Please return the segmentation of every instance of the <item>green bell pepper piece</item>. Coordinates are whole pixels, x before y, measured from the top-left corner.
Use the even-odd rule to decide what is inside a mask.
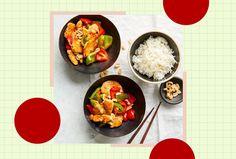
[[[104,48],[105,50],[111,46],[112,45],[113,37],[109,35],[103,35],[104,37]]]
[[[114,106],[117,107],[122,113],[124,111],[123,106],[119,103],[115,103],[114,101]]]
[[[94,106],[99,102],[97,100],[91,99],[90,98],[90,102],[92,106]]]
[[[93,52],[89,54],[86,59],[86,65],[88,65],[94,63],[96,60],[96,52]]]
[[[129,98],[128,94],[124,93],[121,94],[117,95],[116,94],[116,98],[118,102],[119,102],[128,98]]]
[[[90,97],[90,99],[98,100],[97,99],[97,95],[101,88],[102,87],[98,87],[92,94]]]
[[[113,37],[109,35],[101,35],[98,40],[98,46],[99,48],[103,48],[105,50],[111,46],[112,45]]]
[[[84,35],[83,34],[81,41],[81,45],[84,46],[85,46],[85,44],[87,41],[87,37]]]
[[[102,102],[105,97],[105,94],[101,94],[100,97],[100,98]]]

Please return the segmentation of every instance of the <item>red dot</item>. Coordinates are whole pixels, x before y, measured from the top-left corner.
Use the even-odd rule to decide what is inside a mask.
[[[160,142],[155,146],[151,152],[150,157],[150,159],[195,159],[194,154],[192,150],[189,145],[182,141],[183,140],[175,139],[167,139]]]
[[[45,99],[41,98],[32,98],[22,103],[17,110],[15,116],[15,126],[18,133],[23,139],[29,142],[37,144],[46,142],[53,138],[56,134],[59,128],[60,124],[60,115],[56,107],[49,101]]]
[[[164,9],[169,18],[173,20],[175,22],[179,24],[186,25],[190,25],[198,22],[199,21],[204,17],[207,12],[209,5],[209,0],[163,0]]]

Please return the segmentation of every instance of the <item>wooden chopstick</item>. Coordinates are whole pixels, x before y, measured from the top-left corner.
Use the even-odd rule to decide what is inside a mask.
[[[135,132],[132,136],[127,143],[128,144],[130,144],[138,133],[148,118],[154,109],[155,108],[154,106],[145,118],[141,123]]]
[[[143,144],[146,137],[153,122],[155,117],[157,114],[159,108],[162,102],[160,102],[157,108],[156,109],[156,110],[153,116],[152,117],[152,118],[143,136],[140,142],[140,144]]]

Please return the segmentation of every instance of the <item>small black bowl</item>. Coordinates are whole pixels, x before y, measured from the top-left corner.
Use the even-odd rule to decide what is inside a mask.
[[[180,60],[180,54],[178,46],[176,42],[168,35],[164,33],[160,32],[148,32],[138,37],[134,42],[131,47],[130,52],[128,58],[129,64],[134,74],[140,79],[146,82],[155,84],[162,83],[169,80],[169,79],[173,77],[177,70],[179,66]],[[132,57],[135,55],[135,51],[139,48],[140,44],[142,44],[151,36],[154,38],[159,37],[159,36],[164,38],[167,40],[168,44],[173,51],[174,51],[173,55],[175,56],[175,59],[177,62],[172,69],[172,72],[166,74],[164,78],[160,80],[155,80],[154,78],[150,78],[147,76],[142,74],[133,67],[134,63],[132,61]],[[153,60],[155,60],[154,58]]]
[[[59,47],[61,54],[67,63],[72,67],[80,72],[85,73],[92,74],[96,73],[101,72],[107,69],[114,64],[117,59],[119,55],[121,44],[120,37],[117,29],[113,23],[108,19],[105,17],[101,15],[78,15],[67,22],[63,28],[60,34],[59,41]],[[86,65],[85,63],[76,65],[77,66],[73,65],[68,57],[66,50],[66,40],[64,37],[64,33],[69,22],[72,22],[76,24],[79,20],[81,18],[87,18],[96,21],[100,21],[102,26],[106,32],[107,35],[111,35],[113,38],[113,42],[112,44],[107,50],[109,58],[107,61],[103,62],[96,62],[90,65]]]
[[[167,103],[173,105],[181,103],[183,100],[183,82],[181,78],[177,77],[174,77],[168,81],[172,81],[174,84],[178,83],[180,87],[181,94],[180,94],[171,100],[166,97],[166,92],[164,90],[167,81],[164,84],[163,82],[160,86],[160,95],[163,100]]]
[[[118,75],[111,75],[102,78],[98,80],[94,83],[91,86],[88,90],[85,96],[84,101],[84,113],[87,120],[91,127],[97,131],[97,132],[110,137],[118,137],[126,135],[130,133],[138,127],[138,126],[141,122],[144,116],[146,107],[145,100],[143,93],[141,89],[134,81],[127,77]],[[131,93],[136,99],[133,108],[135,111],[135,119],[136,120],[123,122],[121,126],[116,128],[111,128],[107,125],[99,128],[99,124],[91,121],[88,118],[90,114],[90,112],[86,109],[86,105],[90,103],[89,98],[95,89],[99,87],[104,83],[102,82],[109,81],[107,80],[111,80],[119,82],[122,86],[124,90],[124,92]]]

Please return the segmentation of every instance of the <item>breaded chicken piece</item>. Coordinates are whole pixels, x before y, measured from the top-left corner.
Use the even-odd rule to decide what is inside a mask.
[[[68,36],[72,36],[72,35],[75,31],[75,24],[70,22],[70,23],[67,24],[67,27],[64,33],[64,37],[67,38]]]
[[[86,44],[83,49],[83,53],[84,57],[87,57],[90,53],[94,52],[98,45],[97,36],[92,36],[91,38],[87,37],[87,39],[89,39],[86,43]]]
[[[82,53],[83,49],[81,44],[79,40],[74,40],[72,43],[71,48],[74,54],[76,55],[80,53]]]
[[[88,31],[94,34],[99,32],[99,29],[97,25],[96,24],[92,24],[89,28],[88,30],[90,30]]]
[[[80,20],[76,23],[76,27],[77,29],[82,28],[82,21]]]
[[[103,107],[104,106],[98,103],[97,102],[94,106],[94,110],[93,108],[94,112],[94,114],[98,115],[105,114],[106,111],[105,110]]]
[[[95,115],[91,114],[89,117],[89,119],[95,122],[101,122],[106,124],[107,123],[111,121],[112,121],[112,117],[109,115],[104,115],[106,114],[100,115]]]
[[[114,116],[112,121],[110,123],[109,121],[110,128],[113,128],[121,126],[123,119],[123,117],[121,116],[115,116],[117,117]]]
[[[101,88],[101,92],[108,95],[110,94],[110,89],[113,87],[119,87],[121,92],[123,92],[123,88],[122,87],[118,82],[114,81],[107,81],[103,83]]]
[[[102,115],[95,115],[91,114],[89,117],[89,119],[95,122],[102,122],[103,120],[103,119]]]
[[[70,60],[74,65],[78,65],[78,59],[77,61],[76,57],[71,50],[67,50],[67,53]]]
[[[106,112],[106,114],[110,115],[112,113],[113,109],[113,104],[114,104],[112,100],[108,99],[105,99],[103,105],[104,108]]]
[[[111,129],[112,128],[118,127],[122,125],[123,117],[124,116],[115,116],[114,114],[108,115],[105,114],[101,115],[95,115],[91,114],[89,117],[89,120],[92,120],[94,122],[100,122],[105,124],[109,124]]]

